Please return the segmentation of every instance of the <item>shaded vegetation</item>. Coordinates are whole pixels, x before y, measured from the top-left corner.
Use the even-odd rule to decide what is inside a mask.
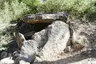
[[[2,15],[0,18],[1,19],[0,22],[8,22],[8,21],[10,22],[12,20],[16,20],[18,18],[23,17],[21,16],[25,14],[36,13],[48,13],[61,12],[65,12],[69,13],[70,16],[83,17],[85,14],[87,17],[92,16],[92,19],[96,13],[96,0],[49,0],[46,2],[45,2],[42,0],[1,0],[0,2],[2,6],[0,11],[0,15],[1,13]]]
[[[8,27],[6,28],[1,31],[0,32],[0,50],[4,50],[8,48],[8,47],[7,43],[8,45],[13,39],[13,32],[15,31],[14,28],[15,27],[10,26],[12,27]]]
[[[7,24],[10,23],[10,21],[17,19],[17,18],[21,17],[23,13],[23,14],[28,11],[28,7],[26,6],[26,4],[23,3],[22,2],[20,3],[18,2],[18,0],[15,0],[9,3],[9,2],[7,2],[7,0],[1,3],[2,5],[1,9],[0,9],[0,24],[4,23],[3,24]],[[3,4],[2,3],[3,3]]]
[[[49,0],[49,1],[45,3],[40,6],[38,6],[38,11],[43,12],[48,12],[46,13],[50,12],[48,13],[53,12],[63,11],[67,12],[72,16],[77,16],[75,17],[79,16],[77,17],[83,17],[81,16],[92,14],[94,11],[94,15],[96,11],[96,0],[55,0],[57,1],[53,0]]]

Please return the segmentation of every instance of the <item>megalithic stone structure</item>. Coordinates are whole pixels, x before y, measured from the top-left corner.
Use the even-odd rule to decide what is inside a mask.
[[[25,22],[34,24],[35,23],[51,23],[55,20],[60,20],[66,22],[67,21],[68,13],[62,12],[57,12],[59,13],[49,14],[30,14],[26,15],[21,19]]]

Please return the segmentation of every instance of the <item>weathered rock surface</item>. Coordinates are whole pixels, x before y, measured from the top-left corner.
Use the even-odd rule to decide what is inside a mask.
[[[95,47],[96,44],[95,45],[96,40],[95,37],[96,39],[96,23],[95,22],[93,23],[89,22],[87,23],[83,23],[79,20],[74,20],[76,21],[71,21],[71,26],[73,29],[73,42],[76,42],[84,46],[84,47],[91,48],[96,48],[96,45]]]
[[[60,53],[65,49],[70,36],[69,28],[67,24],[61,21],[56,21],[54,22],[50,25],[48,26],[47,31],[47,38],[45,39],[47,39],[46,43],[40,52],[39,55],[43,60],[50,60],[51,61],[56,59],[58,54]],[[41,38],[42,38],[42,37],[41,36]],[[41,41],[41,43],[42,43],[42,42]]]
[[[13,64],[14,63],[14,59],[13,61],[10,57],[9,57],[2,59],[0,62],[0,64]]]
[[[23,41],[23,46],[21,48],[20,55],[16,58],[15,63],[19,63],[18,62],[20,63],[21,59],[23,61],[25,61],[25,63],[30,62],[28,63],[33,63],[33,62],[35,59],[36,54],[35,49],[36,51],[35,47],[36,48],[34,44],[36,42],[34,42],[30,40],[26,41]],[[21,61],[21,63],[22,63],[22,62]]]
[[[23,19],[21,19],[25,22],[33,24],[36,23],[51,23],[55,20],[59,20],[67,22],[65,21],[67,21],[68,13],[64,12],[56,12],[58,13],[50,14],[43,14],[45,13],[41,14],[37,13],[39,14],[31,14],[25,15]]]
[[[73,41],[73,47],[74,45],[74,44],[78,43],[86,48],[83,48],[85,49],[77,52],[76,52],[65,54],[62,55],[62,53],[60,57],[63,58],[55,61],[53,61],[49,62],[51,61],[34,62],[34,64],[96,64],[96,23],[93,22],[92,24],[91,22],[85,23],[83,21],[83,23],[79,20],[72,21],[71,19],[71,27],[73,30],[73,37],[71,34]],[[78,49],[76,47],[73,49]]]
[[[46,60],[48,60],[53,61],[51,60],[56,60],[58,54],[62,52],[63,52],[64,48],[65,49],[70,36],[69,27],[67,24],[61,21],[56,21],[54,22],[45,29],[41,30],[41,31],[36,33],[32,36],[32,40],[27,40],[23,41],[23,46],[21,47],[21,51],[20,56],[22,59],[23,60],[30,62],[32,62],[35,58],[36,55],[38,56],[43,60],[41,61]],[[36,54],[34,53],[36,52]]]
[[[95,41],[96,43],[95,37],[96,39],[96,24],[94,23],[95,24],[91,23],[83,23],[79,20],[74,21],[70,20],[69,23],[70,21],[70,25],[69,25],[63,22],[61,21],[55,21],[51,23],[53,24],[48,25],[48,28],[47,25],[45,29],[44,27],[43,29],[36,32],[35,32],[31,38],[31,40],[27,40],[23,41],[23,46],[21,48],[20,59],[25,61],[26,62],[33,62],[35,60],[35,62],[39,63],[37,62],[40,61],[52,61],[53,64],[62,64],[62,62],[64,63],[68,62],[66,63],[71,63],[72,61],[71,62],[69,58],[68,60],[64,58],[68,58],[71,55],[72,56],[71,54],[67,56],[62,56],[62,54],[61,54],[66,47],[68,43],[69,39],[70,41],[70,37],[73,39],[71,39],[72,44],[71,46],[73,50],[73,51],[77,51],[80,50],[85,47],[86,48],[86,52],[88,48],[95,49],[96,49],[96,45]],[[82,55],[82,53],[78,58],[78,56],[74,59],[74,56],[71,58],[71,59],[75,60],[80,59]],[[91,55],[92,56],[95,54],[91,51],[89,52],[92,52],[87,54],[89,55],[83,58],[89,58],[87,57]],[[53,62],[53,61],[58,60],[58,57],[60,61]],[[64,61],[62,60],[60,60],[60,58],[64,59]],[[71,27],[71,29],[70,31],[69,26]],[[74,31],[72,32],[71,32],[72,29]],[[48,63],[50,64],[50,62],[46,62]],[[73,52],[73,56],[74,54]],[[84,54],[86,54],[85,52]],[[36,60],[34,59],[36,58]]]
[[[21,60],[19,64],[31,64],[28,62],[24,62],[26,61]]]

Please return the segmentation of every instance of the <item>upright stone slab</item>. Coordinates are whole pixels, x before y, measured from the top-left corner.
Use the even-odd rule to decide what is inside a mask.
[[[47,60],[51,61],[56,59],[59,53],[60,53],[65,49],[70,36],[69,26],[65,23],[61,21],[56,21],[52,23],[52,24],[48,26],[47,31],[47,35],[48,39],[47,37],[48,41],[47,39],[46,43],[40,52],[39,55],[43,60]],[[40,37],[43,38],[43,37],[44,36]]]

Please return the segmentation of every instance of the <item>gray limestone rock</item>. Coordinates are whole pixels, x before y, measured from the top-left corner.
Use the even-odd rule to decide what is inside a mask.
[[[40,50],[39,55],[43,60],[55,60],[57,58],[58,54],[62,52],[66,47],[68,41],[70,37],[70,35],[69,26],[65,23],[61,21],[56,21],[54,22],[50,25],[49,24],[48,28],[45,29],[45,33],[46,32],[44,36],[42,35],[43,36],[38,35],[41,34],[43,30],[37,33],[34,33],[36,34],[32,37],[35,38],[32,40],[36,40],[38,43],[39,48],[40,47],[43,47],[41,46],[39,45],[43,45],[43,46],[44,47]],[[46,38],[45,36],[46,34]],[[37,41],[38,39],[39,41]]]
[[[54,60],[58,57],[55,57],[65,49],[70,36],[69,26],[65,23],[61,21],[55,21],[45,29],[41,30],[41,31],[36,33],[33,35],[31,40],[27,40],[23,41],[23,44],[21,48],[21,53],[20,54],[21,56],[20,57],[27,59],[28,62],[31,62],[35,56],[35,51],[36,53],[36,55],[40,56],[43,60],[52,60],[53,59]]]

